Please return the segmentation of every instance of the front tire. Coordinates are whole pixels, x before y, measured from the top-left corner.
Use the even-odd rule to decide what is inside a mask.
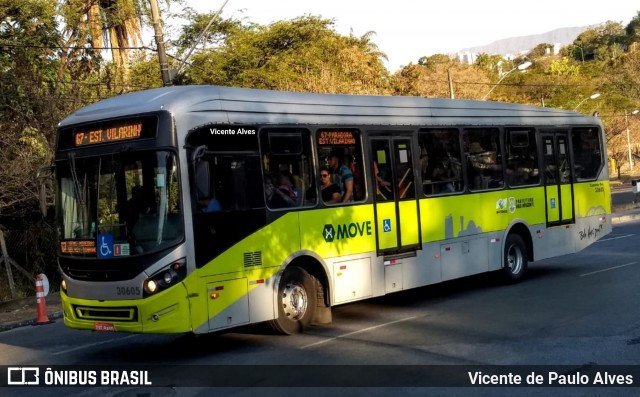
[[[314,316],[317,302],[317,291],[315,278],[303,269],[295,266],[286,268],[281,278],[278,290],[277,302],[278,308],[278,318],[270,322],[273,329],[278,333],[288,335],[303,332],[305,328],[309,326]]]
[[[520,281],[523,279],[527,269],[528,263],[526,246],[521,236],[514,234],[509,234],[506,240],[504,248],[504,254],[503,275],[506,282],[515,283]]]

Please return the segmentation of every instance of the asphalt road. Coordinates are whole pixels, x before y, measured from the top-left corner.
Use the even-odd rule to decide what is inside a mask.
[[[614,208],[623,206],[633,204],[636,195],[632,192],[632,188],[630,184],[625,184],[623,185],[613,185],[611,193],[612,200],[612,204]]]
[[[272,375],[285,379],[291,377],[292,388],[254,387],[265,385],[264,377],[255,381],[255,373],[246,372],[247,385],[212,390],[199,384],[194,387],[169,387],[175,380],[170,373],[157,380],[153,388],[120,387],[30,388],[0,389],[0,396],[21,394],[25,395],[118,396],[194,396],[227,395],[237,396],[298,394],[324,396],[329,392],[333,395],[426,395],[489,396],[501,395],[544,396],[548,395],[583,396],[637,395],[640,374],[633,374],[636,387],[506,388],[459,387],[431,388],[411,387],[425,385],[425,368],[412,366],[463,365],[469,367],[489,365],[508,366],[504,371],[533,365],[566,366],[574,373],[602,365],[634,365],[620,371],[638,371],[640,360],[640,250],[640,221],[614,225],[613,233],[580,253],[531,264],[527,280],[517,285],[501,285],[491,273],[334,308],[334,321],[332,325],[313,327],[305,334],[289,337],[270,335],[261,327],[251,327],[230,333],[200,336],[162,336],[95,333],[67,330],[60,321],[49,325],[19,328],[0,333],[0,365],[111,365],[120,367],[155,364],[184,376],[184,365],[191,371],[215,370],[214,365],[224,374],[233,365],[243,365],[237,371],[259,371],[261,365],[268,365]],[[384,387],[357,388],[344,386],[357,383],[357,377],[376,377]],[[330,365],[329,372],[311,370],[301,373],[293,369],[303,365]],[[368,372],[365,366],[394,365],[388,373]],[[309,388],[298,386],[322,384],[325,379],[333,388]],[[439,367],[432,367],[431,375],[438,385]],[[417,371],[414,378],[398,380],[411,371]]]

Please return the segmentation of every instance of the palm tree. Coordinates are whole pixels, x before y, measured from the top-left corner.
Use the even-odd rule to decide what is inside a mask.
[[[388,60],[386,53],[382,52],[377,45],[373,41],[373,37],[377,33],[374,31],[368,31],[360,37],[359,40],[361,42],[364,52],[378,59]]]
[[[66,59],[78,55],[89,43],[95,55],[99,55],[103,49],[109,49],[116,69],[116,74],[122,78],[126,75],[127,65],[131,49],[142,45],[142,16],[146,13],[148,4],[143,0],[63,0],[61,7],[61,14],[66,25],[65,34],[68,38],[64,58],[61,65],[63,70]]]

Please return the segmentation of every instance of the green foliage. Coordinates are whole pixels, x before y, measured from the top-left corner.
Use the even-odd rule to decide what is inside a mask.
[[[527,54],[530,59],[536,59],[547,56],[550,54],[553,49],[553,45],[548,43],[543,43],[539,44]]]
[[[418,65],[409,64],[391,78],[394,95],[405,95],[429,97],[442,97],[447,98],[454,97],[460,99],[479,99],[488,90],[489,82],[486,72],[474,65],[467,65],[440,53],[430,57],[421,57]]]
[[[214,14],[200,14],[196,13],[191,9],[187,9],[183,17],[190,21],[182,27],[180,35],[174,43],[177,50],[177,57],[180,58],[188,51],[194,47],[202,49],[214,49],[223,46],[228,37],[235,32],[247,29],[242,25],[242,21],[233,19],[227,19],[223,20],[217,17],[212,21]],[[211,23],[209,29],[205,28]],[[196,43],[199,37],[200,41]]]
[[[375,44],[373,31],[360,37],[340,35],[333,30],[333,21],[319,17],[307,16],[263,26],[245,20],[216,18],[196,46],[196,41],[212,19],[213,14],[198,14],[187,8],[186,16],[190,21],[171,44],[170,68],[176,68],[179,60],[195,47],[186,67],[176,80],[177,84],[212,84],[299,91],[348,93],[392,94],[479,99],[492,89],[492,99],[573,109],[584,98],[597,91],[602,94],[597,108],[604,112],[622,104],[616,97],[628,98],[625,107],[640,101],[639,60],[630,43],[637,41],[640,13],[624,29],[619,23],[609,22],[583,32],[573,44],[563,49],[563,57],[548,55],[549,43],[540,43],[525,58],[535,63],[526,72],[503,75],[526,59],[507,61],[498,55],[480,54],[473,65],[464,64],[443,54],[423,57],[391,76],[381,63],[386,57]],[[119,93],[162,86],[156,54],[143,51],[131,52],[127,74],[86,45],[96,35],[83,21],[87,14],[86,0],[73,0],[64,2],[5,0],[0,6],[5,17],[0,23],[0,66],[4,72],[0,80],[3,97],[0,101],[2,136],[12,149],[5,151],[7,159],[18,159],[18,147],[32,153],[32,163],[50,161],[56,122],[78,107]],[[115,7],[101,9],[103,19],[123,23],[133,17],[147,21],[146,1],[128,0]],[[587,113],[597,102],[588,102],[579,109]],[[31,199],[6,199],[5,209],[17,202]]]
[[[638,11],[636,17],[635,15],[625,29],[629,44],[636,43],[640,41],[640,11]]]
[[[499,66],[505,61],[501,55],[491,55],[484,53],[480,53],[476,58],[474,65],[481,70],[485,71],[488,74],[493,74],[497,75],[499,72]]]
[[[574,59],[581,61],[597,60],[601,62],[615,62],[622,54],[624,48],[629,40],[625,31],[621,24],[617,22],[608,21],[605,23],[593,28],[588,29],[579,35],[571,46],[567,50]]]
[[[201,34],[212,19],[213,14],[198,14],[189,8],[184,15],[189,21],[174,40],[168,39],[170,68],[175,69],[191,49],[196,48],[175,84],[207,84],[298,91],[355,94],[385,94],[466,99],[481,99],[490,91],[492,100],[574,109],[589,114],[597,110],[606,126],[610,157],[625,162],[626,128],[630,126],[633,142],[640,142],[640,123],[637,116],[625,118],[627,111],[640,108],[640,51],[639,47],[640,13],[625,27],[615,22],[608,22],[585,31],[571,44],[562,49],[561,56],[546,53],[550,44],[541,43],[526,55],[514,60],[506,60],[501,55],[479,54],[472,66],[443,54],[422,57],[392,75],[384,67],[385,54],[375,45],[375,32],[369,32],[359,37],[338,35],[331,20],[313,16],[305,16],[264,26],[242,19],[216,19],[198,42]],[[0,215],[18,217],[37,210],[37,191],[33,177],[35,170],[51,161],[57,123],[73,111],[87,104],[121,93],[162,86],[156,52],[120,50],[105,59],[102,52],[94,49],[111,28],[119,47],[136,44],[137,21],[148,21],[147,0],[92,2],[81,0],[54,1],[46,0],[1,0],[0,5],[0,93],[0,164]],[[523,74],[512,69],[524,61],[534,62]],[[116,210],[104,202],[103,213],[114,215]],[[84,22],[90,12],[94,12],[95,25]],[[594,100],[584,99],[597,92],[602,95]]]
[[[435,69],[438,65],[445,64],[449,64],[455,62],[448,55],[442,54],[436,54],[426,57],[422,57],[418,60],[418,64],[425,67]]]
[[[547,73],[551,75],[568,77],[573,76],[577,76],[579,73],[579,66],[575,65],[569,63],[569,58],[564,57],[560,59],[554,59],[549,66]]]
[[[384,56],[371,41],[371,32],[359,38],[339,36],[332,28],[333,21],[309,16],[274,23],[268,26],[231,24],[217,37],[225,36],[225,41],[216,43],[216,49],[202,50],[192,58],[190,67],[185,68],[185,76],[180,76],[182,84],[211,84],[300,91],[350,93],[384,93],[387,73],[382,63]]]
[[[138,52],[133,57],[129,71],[127,85],[133,91],[145,89],[161,87],[163,85],[160,72],[160,68],[156,55],[151,56],[143,52]]]

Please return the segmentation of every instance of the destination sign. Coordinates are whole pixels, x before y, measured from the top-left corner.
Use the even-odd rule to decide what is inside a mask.
[[[116,125],[90,130],[80,131],[74,132],[74,140],[75,146],[81,146],[113,142],[127,140],[137,139],[142,137],[143,124],[140,120],[136,122],[128,122],[122,125]]]
[[[340,145],[355,145],[357,141],[357,133],[352,131],[322,131],[318,133],[318,145],[329,145],[333,146]]]
[[[60,250],[62,254],[68,254],[87,255],[96,254],[96,240],[67,240],[60,242]]]
[[[58,150],[64,150],[68,149],[113,143],[141,140],[149,138],[155,138],[158,130],[160,115],[137,115],[130,117],[98,121],[90,124],[78,125],[61,128],[58,133]]]

